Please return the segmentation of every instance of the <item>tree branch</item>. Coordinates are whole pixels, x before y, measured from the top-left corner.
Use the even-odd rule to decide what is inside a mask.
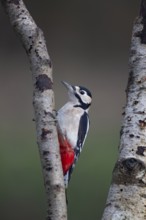
[[[37,26],[25,6],[22,0],[1,0],[2,4],[6,11],[9,17],[11,24],[16,32],[19,36],[28,56],[30,63],[30,67],[32,72],[34,89],[33,96],[33,102],[35,114],[36,127],[37,133],[37,140],[39,148],[42,165],[45,186],[48,204],[48,213],[47,220],[67,220],[66,202],[64,185],[62,168],[59,149],[58,138],[56,128],[55,109],[53,88],[52,71],[52,66],[47,50],[43,33]]]
[[[146,161],[146,0],[142,0],[141,4],[140,13],[134,24],[132,38],[130,60],[130,71],[128,84],[127,89],[127,102],[123,116],[123,125],[121,130],[121,134],[119,152],[119,157],[114,169],[113,174],[112,183],[109,192],[107,200],[105,209],[102,220],[106,220],[110,219],[115,220],[121,220],[125,219],[140,220],[146,219]]]

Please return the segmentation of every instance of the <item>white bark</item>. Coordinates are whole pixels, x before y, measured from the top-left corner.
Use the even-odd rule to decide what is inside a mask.
[[[53,86],[52,73],[52,67],[50,59],[47,50],[44,37],[42,31],[38,28],[25,6],[22,0],[1,0],[2,4],[6,11],[9,17],[11,25],[13,26],[15,31],[18,33],[30,61],[30,66],[32,71],[34,91],[33,94],[33,102],[34,106],[35,116],[37,135],[37,140],[39,148],[42,165],[45,186],[48,204],[48,213],[47,220],[67,220],[66,202],[62,168],[60,157],[59,147],[56,126]]]
[[[142,0],[141,4],[141,8],[139,17],[135,21],[133,30],[132,39],[130,59],[130,72],[128,84],[127,89],[127,101],[124,113],[123,114],[123,125],[121,131],[121,136],[119,150],[119,157],[114,169],[113,174],[112,183],[109,192],[104,213],[102,219],[103,220],[142,220],[146,219],[146,0]]]

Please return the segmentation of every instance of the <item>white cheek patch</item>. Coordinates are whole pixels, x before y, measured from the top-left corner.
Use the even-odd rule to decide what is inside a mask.
[[[91,103],[91,99],[87,94],[86,92],[85,94],[81,96],[81,98],[83,102],[88,104]]]

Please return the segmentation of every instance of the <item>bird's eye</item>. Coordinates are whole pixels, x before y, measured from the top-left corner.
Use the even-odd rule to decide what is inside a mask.
[[[85,94],[85,91],[84,90],[80,90],[80,94],[83,95]]]

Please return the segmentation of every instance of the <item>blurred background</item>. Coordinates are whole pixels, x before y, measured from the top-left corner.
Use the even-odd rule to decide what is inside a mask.
[[[86,0],[62,1],[54,0],[43,1],[37,0],[24,0],[27,6],[36,22],[44,32],[46,39],[49,53],[53,63],[54,69],[54,84],[56,103],[56,109],[60,108],[67,99],[66,90],[59,81],[64,80],[72,84],[85,86],[90,89],[93,95],[93,103],[90,112],[91,125],[87,140],[83,152],[77,165],[71,180],[68,192],[68,198],[69,202],[68,211],[69,220],[100,220],[103,211],[111,179],[112,171],[118,154],[119,134],[122,116],[121,118],[122,109],[125,104],[125,89],[127,84],[128,74],[128,62],[132,28],[133,22],[139,11],[139,0],[128,0],[120,1],[114,0],[108,1]],[[32,120],[33,116],[32,97],[32,79],[27,57],[21,44],[12,29],[2,7],[0,5],[0,26],[1,30],[0,35],[0,219],[5,220],[13,219],[16,220],[41,220],[45,219],[46,213],[46,200],[43,186],[43,182],[38,151],[36,143],[35,126]]]

